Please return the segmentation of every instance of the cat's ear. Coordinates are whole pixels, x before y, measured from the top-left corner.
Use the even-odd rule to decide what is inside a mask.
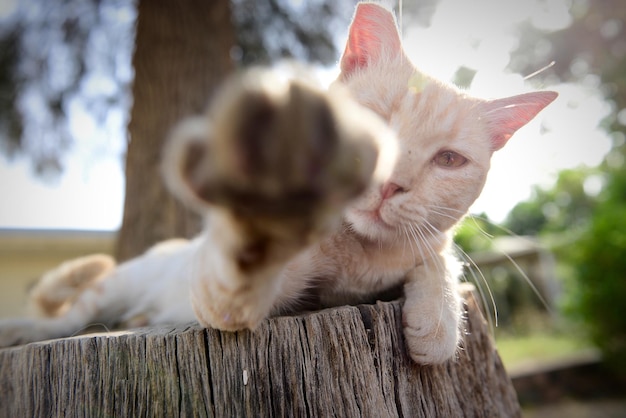
[[[402,53],[401,42],[395,18],[392,12],[377,3],[361,3],[357,5],[354,17],[349,29],[348,40],[340,62],[341,74],[343,78],[352,74],[355,70],[367,67],[372,62]]]
[[[166,185],[172,194],[188,206],[201,213],[206,210],[208,202],[202,196],[202,191],[207,175],[207,168],[206,159],[209,152],[209,142],[211,130],[211,126],[207,118],[198,116],[189,118],[179,123],[172,131],[164,148],[161,169]]]
[[[550,91],[541,91],[522,94],[510,97],[486,101],[481,104],[481,117],[486,120],[493,151],[497,150],[503,147],[511,136],[519,129],[532,120],[535,116],[558,96],[558,93]]]

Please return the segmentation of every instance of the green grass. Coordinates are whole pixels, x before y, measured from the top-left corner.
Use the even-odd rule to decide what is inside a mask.
[[[556,333],[550,333],[540,332],[517,337],[511,336],[502,336],[496,339],[496,345],[499,353],[506,367],[510,368],[518,366],[522,364],[535,361],[539,362],[555,360],[573,355],[582,351],[592,349],[592,345],[584,339],[574,335],[568,335]]]

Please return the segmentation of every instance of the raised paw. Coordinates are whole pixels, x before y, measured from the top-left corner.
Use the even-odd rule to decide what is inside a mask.
[[[366,188],[375,169],[378,150],[377,135],[383,129],[374,114],[358,105],[342,91],[325,92],[301,80],[289,79],[272,70],[253,69],[235,78],[226,85],[213,103],[208,117],[183,124],[171,141],[166,174],[173,192],[191,203],[225,207],[239,218],[257,219],[261,223],[276,220],[285,223],[296,221],[306,229],[321,228],[333,213],[338,218],[344,205]]]

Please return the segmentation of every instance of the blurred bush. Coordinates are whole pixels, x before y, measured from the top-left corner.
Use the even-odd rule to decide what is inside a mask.
[[[626,170],[621,166],[614,169],[607,168],[608,182],[599,196],[596,208],[588,226],[570,248],[564,248],[560,251],[561,255],[571,266],[573,274],[567,285],[566,311],[584,324],[593,342],[601,348],[607,362],[622,374],[626,375]]]

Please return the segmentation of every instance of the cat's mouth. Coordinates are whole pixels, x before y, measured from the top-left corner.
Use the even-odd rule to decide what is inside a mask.
[[[371,223],[374,225],[379,226],[391,230],[395,230],[395,228],[384,220],[380,212],[380,208],[376,208],[378,209],[372,210],[354,209],[355,214],[360,217],[365,219],[366,221]]]

